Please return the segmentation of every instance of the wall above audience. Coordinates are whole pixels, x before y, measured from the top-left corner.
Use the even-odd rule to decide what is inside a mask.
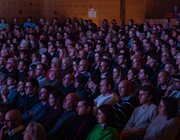
[[[114,19],[118,20],[121,18],[125,18],[127,22],[130,18],[140,22],[147,18],[161,18],[165,17],[167,13],[173,11],[173,5],[177,5],[180,10],[180,3],[177,2],[180,0],[112,0],[57,0],[0,0],[0,17],[4,17],[9,20],[16,16],[21,18],[23,21],[27,16],[31,16],[35,19],[37,19],[41,16],[51,20],[52,18],[57,17],[61,19],[68,17],[74,18],[74,17],[87,19],[88,18],[92,19],[96,23],[98,24],[100,20],[105,18],[109,20]],[[163,2],[163,7],[162,5]]]

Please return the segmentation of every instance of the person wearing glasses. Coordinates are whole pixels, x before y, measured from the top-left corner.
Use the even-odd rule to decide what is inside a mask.
[[[0,134],[0,140],[23,140],[23,136],[24,126],[22,124],[22,115],[20,111],[16,109],[15,109],[8,111],[5,116],[4,125],[1,129]]]

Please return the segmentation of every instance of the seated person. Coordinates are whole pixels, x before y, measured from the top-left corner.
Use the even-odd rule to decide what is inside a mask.
[[[86,140],[87,138],[87,137],[92,130],[96,124],[97,122],[95,116],[93,114],[93,109],[94,105],[93,101],[87,99],[83,99],[79,101],[77,107],[78,116],[75,118],[74,119],[73,123],[70,124],[72,125],[68,128],[70,128],[69,132],[70,132],[67,136],[67,140]]]
[[[88,140],[118,140],[118,132],[116,128],[117,119],[113,108],[111,105],[106,104],[101,106],[98,109],[97,119],[99,124],[97,124],[89,135],[87,139]]]
[[[0,139],[3,140],[23,140],[23,136],[24,126],[22,124],[22,115],[20,111],[15,109],[8,111],[5,116],[5,123],[3,127],[1,128],[0,135]]]
[[[156,115],[157,113],[156,109],[157,110],[156,106],[152,103],[153,93],[154,93],[153,88],[152,86],[148,85],[146,86],[142,86],[139,92],[139,100],[142,105],[136,108],[131,116],[130,120],[127,123],[125,127],[121,133],[121,136],[122,140],[131,140],[129,139],[137,140],[141,140],[143,137],[145,133],[147,128]]]
[[[163,97],[159,105],[158,111],[159,113],[149,126],[144,137],[144,140],[175,140],[180,139],[179,130],[180,132],[180,122],[178,117],[177,119],[178,107],[178,100],[172,97]]]
[[[48,137],[48,139],[53,140],[58,140],[63,139],[67,136],[70,124],[71,124],[75,116],[77,116],[77,114],[76,109],[79,98],[77,94],[75,93],[69,93],[65,98],[63,103],[63,107],[64,111],[57,120],[53,128],[49,131],[47,135]]]
[[[122,129],[123,129],[125,125],[128,121],[130,118],[135,107],[139,104],[138,100],[139,99],[135,97],[132,92],[131,85],[130,81],[126,80],[124,80],[119,83],[119,94],[120,98],[118,102],[114,105],[114,108],[116,112],[118,119],[118,124],[120,125],[119,128]]]

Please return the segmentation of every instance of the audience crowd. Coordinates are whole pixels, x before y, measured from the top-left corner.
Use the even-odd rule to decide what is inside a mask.
[[[118,23],[115,19],[108,23],[106,19],[102,20],[98,26],[90,20],[66,18],[63,22],[54,17],[52,23],[41,17],[38,22],[33,21],[32,17],[28,17],[24,23],[20,23],[18,18],[14,17],[12,22],[7,23],[5,19],[0,19],[0,140],[35,140],[39,139],[44,140],[106,140],[171,140],[176,140],[180,139],[180,40],[180,20],[176,20],[174,24],[170,24],[168,21],[162,25],[151,22],[137,23],[130,19],[127,24],[122,18]]]

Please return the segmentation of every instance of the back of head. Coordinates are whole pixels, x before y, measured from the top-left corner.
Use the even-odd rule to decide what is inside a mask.
[[[30,136],[32,140],[46,140],[47,139],[46,136],[45,131],[42,125],[38,123],[34,122],[30,122],[26,128],[24,136],[24,140],[26,140],[26,135]]]
[[[170,97],[163,97],[162,99],[163,105],[164,103],[166,113],[168,118],[171,118],[176,116],[178,112],[178,100],[176,98]]]

